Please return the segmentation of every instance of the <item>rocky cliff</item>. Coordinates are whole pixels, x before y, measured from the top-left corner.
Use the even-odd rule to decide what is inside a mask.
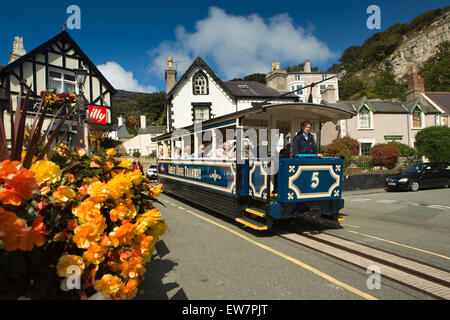
[[[439,17],[430,25],[424,29],[413,34],[405,36],[401,44],[389,58],[393,66],[393,72],[396,78],[399,79],[411,72],[415,65],[419,70],[425,61],[436,53],[436,50],[439,44],[446,41],[450,41],[450,11],[448,11]]]

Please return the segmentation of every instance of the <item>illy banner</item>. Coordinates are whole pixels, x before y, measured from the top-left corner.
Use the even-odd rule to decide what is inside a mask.
[[[93,106],[89,106],[89,122],[92,122],[100,124],[106,124],[107,122],[107,108],[105,107]]]

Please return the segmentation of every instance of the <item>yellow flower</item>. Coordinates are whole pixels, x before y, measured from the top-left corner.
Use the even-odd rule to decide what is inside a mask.
[[[72,199],[76,198],[76,194],[74,190],[66,186],[59,186],[55,192],[51,195],[55,198],[55,202],[60,203],[65,203]]]
[[[130,169],[131,171],[132,167],[132,160],[129,160],[125,158],[124,160],[123,158],[119,165],[119,167],[120,167],[128,169]]]
[[[106,219],[101,216],[98,221],[92,222],[88,222],[75,228],[74,233],[73,240],[78,247],[82,249],[88,249],[92,244],[97,242],[100,240],[100,236],[106,228]]]
[[[150,196],[155,197],[159,196],[162,192],[162,187],[163,185],[161,184],[157,186],[151,186],[150,189]]]
[[[125,286],[121,288],[120,295],[121,300],[132,299],[134,298],[137,292],[138,288],[139,281],[135,279],[130,279]]]
[[[106,184],[111,192],[110,194],[111,198],[116,200],[121,197],[124,193],[128,193],[129,191],[132,187],[132,182],[125,174],[121,173],[116,175]]]
[[[154,208],[146,212],[138,217],[136,221],[136,230],[137,234],[143,234],[148,228],[157,223],[162,219],[158,209]]]
[[[79,268],[82,273],[85,269],[85,265],[83,261],[82,257],[75,255],[64,255],[59,258],[56,268],[57,272],[57,273],[59,277],[68,277],[72,275],[70,271],[70,269],[68,273],[68,268],[72,266],[75,266]]]
[[[136,186],[141,184],[144,177],[142,174],[143,173],[139,170],[134,170],[136,171],[131,171],[126,174],[127,178],[129,178],[132,182]]]
[[[26,151],[22,151],[21,158],[21,162],[23,163],[25,159],[26,153]],[[36,156],[33,156],[32,161],[33,164],[36,162],[37,158]]]
[[[132,219],[136,216],[137,212],[136,208],[133,203],[131,199],[127,199],[122,203],[121,203],[113,209],[110,212],[110,217],[111,221],[116,222],[117,220]]]
[[[30,170],[35,173],[35,177],[38,181],[39,184],[46,183],[52,184],[58,182],[61,178],[61,171],[58,165],[50,161],[46,160],[39,160],[31,166]]]
[[[100,180],[96,177],[85,177],[83,180],[83,184],[87,184],[89,185],[95,182],[99,181]]]
[[[93,201],[100,202],[101,202],[105,201],[108,197],[110,193],[110,190],[106,184],[99,181],[98,181],[91,184],[88,189],[88,193],[91,197]]]
[[[105,274],[100,280],[96,280],[94,285],[94,289],[99,292],[101,292],[104,296],[109,297],[115,297],[120,294],[120,292],[123,286],[123,283],[119,277],[111,275],[112,274]]]
[[[110,157],[110,158],[115,156],[116,152],[114,148],[109,148],[111,149],[107,149],[106,152],[105,152],[108,157]]]
[[[72,213],[82,222],[85,223],[90,222],[101,221],[101,217],[103,217],[100,212],[101,204],[98,203],[93,201],[89,198],[85,200],[79,205],[79,206],[72,209]]]
[[[104,261],[105,257],[105,255],[108,249],[104,247],[103,247],[96,243],[92,243],[89,247],[83,254],[83,259],[89,263],[92,263],[97,265]]]
[[[131,224],[129,220],[124,220],[126,221],[122,221],[122,223],[120,227],[115,227],[112,232],[111,231],[108,235],[114,246],[114,247],[118,247],[119,245],[124,246],[130,243],[133,238],[135,235],[135,225]]]

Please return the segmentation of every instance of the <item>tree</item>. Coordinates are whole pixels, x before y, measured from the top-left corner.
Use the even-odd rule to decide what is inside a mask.
[[[442,43],[438,46],[438,50],[436,54],[428,59],[424,64],[421,70],[421,74],[424,80],[425,85],[427,91],[450,91],[450,42],[447,41]]]
[[[330,155],[334,157],[348,157],[355,156],[359,155],[360,145],[357,140],[347,136],[346,137],[340,138],[333,140],[331,144],[322,147],[322,152]]]
[[[420,155],[423,155],[433,162],[450,162],[450,127],[440,126],[436,126],[434,127],[429,127],[421,130],[415,135],[416,145],[417,149]]]
[[[394,168],[396,163],[398,162],[398,158],[400,154],[399,150],[392,142],[387,144],[380,144],[376,145],[371,149],[370,154],[371,159],[370,161],[372,166],[381,166],[386,167],[390,169]]]
[[[377,97],[383,99],[390,99],[395,98],[402,99],[404,95],[405,91],[405,84],[402,84],[396,81],[394,76],[391,72],[383,71],[376,77],[375,82],[374,92]]]

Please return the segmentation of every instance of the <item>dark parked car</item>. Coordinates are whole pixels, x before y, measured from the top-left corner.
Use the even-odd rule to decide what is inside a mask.
[[[385,186],[388,191],[395,190],[407,190],[416,191],[422,188],[449,186],[450,184],[450,163],[420,163],[411,166],[399,175],[387,178],[385,182]]]

